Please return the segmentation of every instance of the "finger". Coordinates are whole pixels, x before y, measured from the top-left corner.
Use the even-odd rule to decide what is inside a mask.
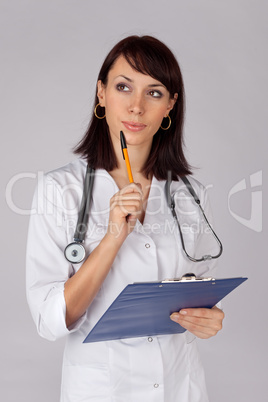
[[[132,207],[140,209],[142,208],[142,201],[136,198],[118,198],[120,199],[115,199],[111,201],[111,208],[112,208],[117,206],[121,208],[134,206]]]
[[[211,338],[211,337],[216,335],[217,334],[212,334],[212,335],[202,332],[197,331],[193,332],[189,331],[190,332],[197,337],[201,339],[207,339]]]
[[[142,205],[142,202],[139,196],[119,196],[117,197],[113,197],[115,198],[111,199],[111,204],[123,205],[124,204],[132,204],[130,203]]]
[[[142,210],[142,204],[141,200],[134,197],[135,198],[117,198],[111,199],[110,204],[110,208],[111,210],[115,210],[117,208],[121,209],[121,211],[125,210],[127,208],[132,207],[140,211]]]
[[[175,317],[177,318],[175,320],[174,315],[173,313],[170,318],[174,321],[179,324],[184,328],[195,335],[196,336],[203,339],[211,337],[216,335],[221,328],[218,325],[214,326],[214,323],[212,326],[208,325],[200,325],[200,323],[193,321],[189,321],[185,319]]]
[[[133,216],[140,214],[141,210],[141,208],[140,204],[134,205],[132,201],[131,203],[123,203],[120,205],[116,204],[116,203],[113,205],[111,207],[112,216],[117,217],[115,216],[123,218],[127,217],[129,215],[135,215]]]
[[[194,317],[181,317],[180,314],[176,321],[178,323],[183,326],[187,325],[187,329],[190,327],[195,330],[205,331],[210,330],[214,333],[216,332],[216,333],[222,329],[222,320]]]
[[[131,183],[127,185],[120,190],[119,193],[123,194],[136,192],[140,194],[141,195],[143,195],[142,188],[141,184],[139,183]]]
[[[223,320],[224,316],[224,312],[215,306],[210,309],[208,308],[194,308],[184,309],[180,310],[179,314],[189,317],[197,317],[209,319],[218,319]]]
[[[224,314],[222,310],[218,309],[217,307],[213,307],[212,309],[203,308],[189,309],[183,309],[178,312],[178,318],[185,319],[188,321],[199,322],[204,324],[205,326],[209,322],[222,322],[224,318]]]
[[[187,330],[196,336],[202,339],[206,339],[211,337],[216,336],[219,331],[215,329],[207,327],[201,327],[194,324],[190,324],[190,323],[186,325],[180,325],[182,326]]]
[[[135,192],[131,191],[133,192],[119,192],[114,195],[111,199],[112,202],[118,202],[122,200],[137,200],[140,202],[142,202],[142,196],[140,192]]]
[[[223,312],[219,311],[222,313],[221,317],[217,311],[216,314],[209,315],[201,309],[196,309],[200,311],[200,316],[192,315],[186,313],[186,311],[182,310],[178,313],[173,313],[170,318],[185,328],[192,332],[194,331],[198,331],[209,334],[211,336],[215,334],[222,329],[223,314]],[[195,312],[191,311],[192,314]],[[187,310],[188,313],[188,308]]]
[[[119,195],[114,197],[111,199],[111,203],[114,204],[122,205],[125,203],[129,203],[133,202],[135,204],[142,204],[142,201],[140,195],[132,193],[132,194],[123,195]]]

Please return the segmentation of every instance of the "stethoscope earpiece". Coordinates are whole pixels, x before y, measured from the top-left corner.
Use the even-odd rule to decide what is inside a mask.
[[[68,244],[64,252],[65,258],[70,262],[74,264],[82,262],[85,258],[85,249],[83,245],[81,243],[77,242],[73,242],[69,244]]]

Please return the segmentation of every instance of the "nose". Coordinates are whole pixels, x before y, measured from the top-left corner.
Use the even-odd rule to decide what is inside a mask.
[[[140,95],[136,94],[138,95],[133,95],[133,97],[131,97],[129,107],[129,111],[131,114],[138,115],[142,115],[144,112],[145,107],[144,102],[142,95]]]

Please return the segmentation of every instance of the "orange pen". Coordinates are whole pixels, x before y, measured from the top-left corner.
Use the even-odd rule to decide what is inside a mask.
[[[122,152],[123,152],[123,157],[126,163],[127,171],[130,184],[134,182],[131,170],[127,148],[127,147],[124,134],[123,135],[123,131],[120,131],[120,136]]]

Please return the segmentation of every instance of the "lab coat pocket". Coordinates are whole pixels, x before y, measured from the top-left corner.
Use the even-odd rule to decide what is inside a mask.
[[[189,381],[189,389],[188,400],[194,402],[209,402],[208,399],[206,386],[204,370],[200,357],[197,345],[197,342],[193,341],[191,344],[186,345],[188,353],[188,359]]]
[[[202,368],[202,364],[201,359],[199,353],[197,342],[193,339],[191,342],[186,344],[188,359],[188,366],[189,372],[200,369]]]
[[[110,394],[109,383],[109,370],[107,366],[102,364],[91,366],[81,365],[69,365],[63,367],[63,373],[61,393],[61,402],[82,402],[92,400],[103,401],[107,401]]]

